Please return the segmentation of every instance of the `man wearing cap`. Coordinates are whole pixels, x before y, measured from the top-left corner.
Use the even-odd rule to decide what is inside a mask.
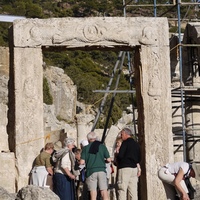
[[[82,140],[80,143],[80,145],[81,149],[89,144],[88,140]]]
[[[200,169],[198,168],[197,167],[195,163],[191,164],[190,164],[186,162],[177,162],[173,163],[169,163],[159,169],[158,174],[158,176],[162,181],[165,188],[167,199],[174,200],[176,199],[176,191],[181,200],[190,200],[188,193],[188,189],[185,183],[184,179],[187,177],[192,177],[198,179],[196,180],[200,180]]]
[[[97,187],[98,187],[101,193],[103,200],[109,200],[107,188],[108,190],[106,171],[106,166],[105,162],[111,162],[111,159],[108,151],[105,145],[101,144],[101,142],[97,141],[97,137],[95,133],[96,132],[89,132],[87,136],[88,142],[89,140],[89,145],[86,146],[82,149],[81,158],[80,164],[85,164],[86,166],[86,183],[90,192],[90,194],[91,200],[96,200],[97,194]]]
[[[131,129],[127,128],[123,128],[121,132],[121,137],[123,141],[118,153],[117,158],[118,168],[117,189],[118,196],[118,200],[123,200],[127,199],[127,194],[131,199],[136,200],[138,199],[138,190],[137,192],[138,184],[138,178],[141,174],[140,161],[141,160],[140,149],[139,144],[134,140],[132,136],[133,136]]]

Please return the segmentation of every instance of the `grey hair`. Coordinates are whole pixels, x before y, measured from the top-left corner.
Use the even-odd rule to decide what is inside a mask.
[[[76,142],[75,141],[73,138],[65,138],[64,142],[63,142],[66,147],[68,144],[72,144]]]
[[[87,134],[87,139],[90,140],[96,140],[97,138],[96,133],[95,132],[91,132]]]
[[[133,136],[132,130],[129,128],[126,127],[122,129],[124,132],[127,132],[125,133],[131,136]]]

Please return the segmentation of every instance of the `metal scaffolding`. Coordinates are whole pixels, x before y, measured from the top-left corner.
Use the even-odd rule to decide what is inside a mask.
[[[157,3],[156,0],[153,1],[153,4],[149,4],[145,2],[141,3],[138,1],[128,0],[130,1],[123,0],[124,17],[125,16],[126,18],[126,8],[131,7],[153,7],[154,13],[154,17],[157,17],[157,8],[160,7],[169,7],[169,9],[158,17],[164,16],[167,13],[173,9],[176,9],[177,14],[177,18],[173,18],[173,19],[168,18],[169,22],[170,20],[177,21],[178,23],[178,45],[174,48],[178,48],[178,54],[179,68],[180,80],[179,78],[180,83],[180,87],[178,89],[177,87],[176,95],[180,96],[181,101],[179,101],[180,104],[177,109],[181,109],[181,130],[182,134],[181,135],[177,135],[175,134],[176,137],[178,137],[182,139],[182,144],[180,145],[174,145],[175,147],[178,146],[177,149],[173,152],[176,153],[182,146],[183,150],[183,157],[184,161],[187,161],[186,153],[187,149],[186,148],[186,142],[191,141],[191,138],[196,141],[193,142],[199,142],[199,135],[195,136],[195,138],[191,136],[187,137],[186,130],[187,132],[185,121],[185,101],[188,101],[186,91],[192,91],[200,89],[200,88],[189,87],[183,85],[183,67],[182,48],[185,47],[199,47],[200,45],[198,44],[182,44],[181,22],[184,21],[190,21],[187,19],[182,19],[181,21],[181,6],[196,6],[200,7],[200,1],[198,2],[181,2],[181,0],[175,0],[170,4],[169,2],[164,4]],[[175,96],[175,92],[173,89],[172,91],[172,98],[174,94]],[[196,22],[199,19],[195,19]]]

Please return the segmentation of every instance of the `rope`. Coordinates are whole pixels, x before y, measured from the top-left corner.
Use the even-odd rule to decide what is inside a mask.
[[[175,50],[173,49],[180,47],[178,46],[182,46],[182,44],[177,44],[176,46],[171,49],[170,50],[170,51]]]
[[[47,133],[49,134],[46,134],[42,137],[30,140],[20,143],[16,144],[16,146],[29,143],[35,141],[39,140],[44,138],[46,140],[44,141],[49,140],[50,140],[52,133]]]

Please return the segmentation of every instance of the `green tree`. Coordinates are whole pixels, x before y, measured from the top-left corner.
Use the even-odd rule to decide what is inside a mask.
[[[50,92],[50,90],[47,79],[46,77],[43,77],[43,102],[48,105],[52,105],[53,103],[53,98]]]
[[[43,15],[42,9],[39,5],[35,4],[28,4],[27,2],[26,7],[26,17],[31,18],[41,18]]]
[[[8,26],[12,25],[11,24],[11,23],[0,22],[0,46],[8,46],[8,39],[9,41],[8,36]]]

